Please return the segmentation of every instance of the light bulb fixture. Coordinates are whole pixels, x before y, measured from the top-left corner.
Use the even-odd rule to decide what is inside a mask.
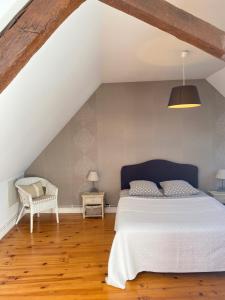
[[[197,87],[193,85],[186,85],[185,70],[185,59],[189,53],[189,50],[184,50],[186,51],[182,51],[181,55],[182,61],[182,78],[183,82],[182,86],[177,86],[173,88],[172,89],[168,105],[168,108],[190,108],[197,107],[201,106],[201,103],[198,92]]]

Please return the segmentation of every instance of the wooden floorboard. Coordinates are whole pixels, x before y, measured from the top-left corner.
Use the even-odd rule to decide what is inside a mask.
[[[194,299],[225,300],[225,273],[195,274],[168,274],[140,273],[135,280],[128,282],[126,290],[117,289],[106,285],[104,281],[107,270],[107,263],[113,236],[114,214],[107,214],[105,219],[82,219],[81,215],[75,214],[68,214],[60,215],[60,224],[56,225],[54,215],[44,213],[39,219],[35,218],[34,233],[29,234],[29,219],[26,215],[17,227],[13,228],[0,242],[0,299],[11,300],[31,299],[52,300],[118,300],[123,299],[128,300],[179,300]]]

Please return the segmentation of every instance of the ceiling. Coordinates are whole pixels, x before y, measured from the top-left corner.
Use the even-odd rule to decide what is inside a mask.
[[[21,10],[21,8],[30,0],[0,0],[0,31],[2,30],[17,13],[17,12]]]
[[[98,19],[100,26],[101,39],[99,43],[99,51],[101,55],[101,70],[103,82],[119,82],[142,81],[181,79],[181,61],[180,54],[182,50],[189,50],[190,54],[186,61],[186,74],[187,78],[192,79],[206,78],[212,74],[225,67],[225,63],[195,47],[183,42],[168,34],[135,18],[95,0],[88,0],[101,11],[101,17]],[[220,28],[225,30],[225,19],[224,15],[225,7],[225,0],[167,0],[172,4],[177,6],[211,23]],[[0,15],[0,31],[18,10],[22,8],[29,0],[0,0],[0,10],[2,17]],[[97,12],[93,10],[93,15]]]
[[[149,80],[171,80],[181,78],[181,61],[180,54],[182,50],[189,50],[190,54],[186,61],[187,66],[186,69],[187,77],[191,79],[205,78],[224,67],[225,63],[202,51],[168,34],[137,19],[106,5],[102,5],[102,14],[103,18],[102,31],[103,36],[101,48],[102,54],[102,72],[104,82],[148,81]],[[225,30],[225,0],[170,0],[171,3]]]

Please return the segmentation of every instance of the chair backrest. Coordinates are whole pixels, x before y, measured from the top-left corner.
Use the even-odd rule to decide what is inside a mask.
[[[41,181],[42,186],[44,186],[45,187],[48,181],[46,179],[39,177],[27,177],[19,179],[15,182],[15,186],[18,187],[20,185],[29,185],[35,183],[39,181]]]

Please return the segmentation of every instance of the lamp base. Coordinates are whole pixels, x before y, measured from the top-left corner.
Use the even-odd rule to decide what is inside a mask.
[[[225,186],[224,182],[225,180],[223,179],[219,180],[221,181],[221,183],[218,188],[217,191],[224,192],[225,190]]]
[[[92,187],[90,191],[91,192],[92,192],[95,193],[93,192],[97,193],[98,191],[98,190],[95,186],[95,182],[92,182]]]

